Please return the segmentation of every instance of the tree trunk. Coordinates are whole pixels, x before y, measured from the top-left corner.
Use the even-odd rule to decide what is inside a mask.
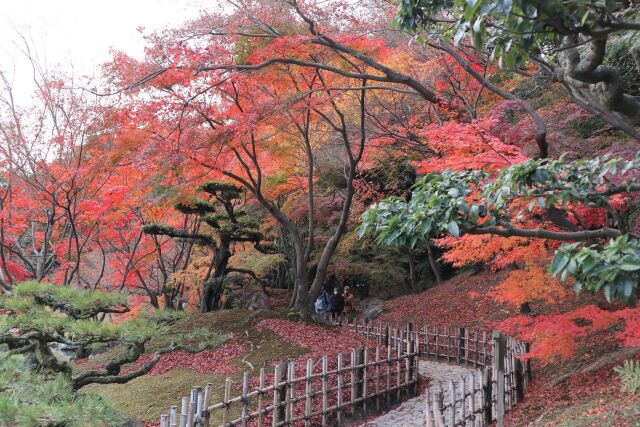
[[[318,264],[316,273],[313,282],[309,291],[309,298],[312,302],[319,296],[322,291],[327,272],[328,266],[333,255],[339,243],[347,228],[347,224],[355,190],[353,185],[354,171],[352,166],[348,174],[347,183],[347,192],[342,209],[341,216],[337,227],[334,233],[326,244]],[[308,305],[306,308],[309,309]]]
[[[230,247],[230,242],[226,239],[221,239],[220,245],[215,254],[213,263],[214,271],[213,277],[205,282],[205,288],[201,299],[200,310],[202,312],[209,312],[219,308],[219,302],[223,292],[223,282],[227,272],[228,263],[231,256]]]
[[[308,277],[309,273],[306,261],[305,260],[305,252],[303,243],[301,239],[297,239],[294,242],[296,268],[295,287],[295,300],[294,307],[299,310],[308,310],[309,292]]]
[[[409,250],[408,254],[409,270],[409,276],[410,280],[411,290],[414,294],[418,292],[417,285],[417,274],[415,266],[415,255],[414,251],[410,250]]]
[[[442,281],[441,273],[436,261],[430,244],[427,244],[427,250],[429,262],[432,272],[435,278],[437,284],[440,284]]]

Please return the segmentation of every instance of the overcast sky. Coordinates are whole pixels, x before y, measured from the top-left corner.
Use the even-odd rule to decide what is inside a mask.
[[[142,26],[147,32],[169,26],[174,26],[189,18],[197,17],[201,11],[215,6],[217,0],[112,0],[108,1],[82,0],[0,0],[0,68],[12,75],[15,67],[15,85],[20,101],[25,103],[32,88],[28,76],[30,68],[15,46],[19,41],[18,32],[28,37],[42,60],[46,59],[49,68],[57,64],[65,66],[72,64],[78,74],[92,75],[101,63],[109,59],[109,49],[113,47],[138,57],[142,57],[144,42],[137,28]]]

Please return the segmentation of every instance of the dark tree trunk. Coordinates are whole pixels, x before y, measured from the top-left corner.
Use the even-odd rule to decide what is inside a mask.
[[[205,282],[205,287],[201,301],[200,312],[208,312],[219,308],[219,302],[223,292],[223,280],[226,275],[228,263],[231,256],[230,247],[230,242],[226,239],[221,239],[220,245],[214,256],[213,264],[214,272],[212,277]]]
[[[532,310],[529,302],[524,302],[526,303],[521,304],[519,308],[520,313],[523,314],[531,314]]]
[[[410,280],[411,290],[414,294],[418,292],[417,285],[417,275],[415,263],[415,253],[411,250],[410,249],[408,254],[409,270],[409,276]]]
[[[439,267],[435,259],[432,248],[430,244],[427,244],[427,251],[428,255],[429,263],[437,284],[440,284],[442,281],[442,279]]]

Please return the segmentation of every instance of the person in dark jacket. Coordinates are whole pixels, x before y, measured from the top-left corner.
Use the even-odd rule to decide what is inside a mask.
[[[345,300],[338,287],[336,287],[333,294],[331,298],[331,316],[334,321],[339,321],[345,305]]]

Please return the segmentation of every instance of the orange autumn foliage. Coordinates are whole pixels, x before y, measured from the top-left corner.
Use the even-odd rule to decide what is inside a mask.
[[[556,302],[566,295],[566,289],[558,280],[550,276],[542,266],[535,262],[526,264],[523,269],[513,270],[504,281],[493,288],[489,294],[495,298],[498,302],[520,305],[530,302],[537,301],[544,301],[550,303]]]

